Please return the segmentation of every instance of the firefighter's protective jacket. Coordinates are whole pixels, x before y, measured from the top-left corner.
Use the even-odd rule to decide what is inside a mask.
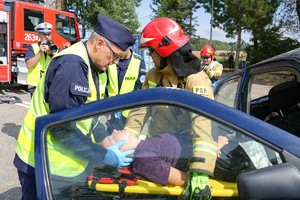
[[[44,54],[46,53],[43,53],[36,64],[36,65],[28,69],[27,80],[27,84],[36,87],[42,76],[46,71],[49,64],[51,60],[50,56]],[[32,43],[32,47],[35,55],[40,51],[40,47],[39,47],[38,43],[34,43],[33,45]]]
[[[223,65],[220,63],[216,61],[213,61],[209,63],[208,68],[209,69],[205,70],[207,74],[209,77],[209,78],[213,79],[212,78],[218,79],[222,74],[223,69]]]
[[[217,144],[213,139],[211,133],[211,121],[205,118],[182,109],[177,110],[173,107],[167,106],[155,106],[139,109],[135,109],[130,112],[128,116],[125,128],[130,131],[139,135],[149,116],[151,116],[151,122],[149,128],[149,134],[152,135],[163,133],[176,133],[193,134],[193,158],[200,158],[198,161],[190,163],[190,171],[195,171],[212,175],[213,173],[217,156]],[[159,71],[156,67],[151,69],[146,76],[146,80],[143,86],[143,89],[158,87],[170,87],[177,88],[180,80],[173,70],[172,65],[168,65],[163,69]],[[209,98],[214,99],[211,82],[209,78],[204,71],[199,71],[201,72],[184,77],[185,85],[184,89]]]
[[[34,145],[35,123],[37,117],[43,116],[50,113],[49,104],[45,101],[44,92],[45,76],[43,76],[40,83],[38,85],[36,91],[33,96],[28,112],[27,112],[22,126],[19,134],[16,146],[16,153],[24,162],[33,167],[35,166],[34,151]],[[76,156],[68,151],[58,151],[57,149],[58,145],[56,141],[52,138],[51,134],[47,134],[47,150],[49,157],[49,162],[51,173],[53,174],[65,176],[75,176],[81,173],[85,168],[87,164],[87,161]],[[85,103],[88,103],[97,100],[97,93],[94,81],[92,76],[91,69],[88,56],[87,51],[83,43],[79,42],[68,48],[56,55],[57,57],[68,54],[72,54],[80,56],[84,60],[88,66],[88,72],[87,76],[91,95]],[[77,127],[81,130],[83,134],[87,134],[91,124],[91,120],[83,120],[76,123]],[[101,74],[99,76],[99,83],[101,86],[101,88],[105,88],[106,83],[106,76],[105,73],[102,73],[105,77],[101,77]],[[99,92],[105,93],[105,90]],[[59,149],[64,147],[60,147]]]

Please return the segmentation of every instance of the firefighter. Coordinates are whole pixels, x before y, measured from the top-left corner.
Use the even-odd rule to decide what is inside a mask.
[[[14,163],[18,171],[19,178],[22,188],[22,199],[37,199],[35,180],[34,137],[35,129],[35,122],[36,118],[61,110],[102,99],[104,96],[107,77],[105,71],[111,63],[117,64],[126,49],[134,44],[135,38],[127,29],[117,22],[100,14],[97,17],[97,24],[93,32],[87,42],[79,42],[62,51],[53,57],[45,74],[34,92],[30,106],[20,130],[16,146],[16,152]],[[89,120],[83,120],[68,123],[64,128],[56,131],[52,130],[47,140],[47,150],[49,156],[56,155],[53,157],[49,157],[49,166],[51,170],[51,175],[60,176],[64,181],[66,177],[74,178],[78,177],[85,172],[88,160],[93,161],[93,165],[107,164],[116,167],[121,167],[129,165],[133,158],[126,157],[134,152],[128,151],[121,152],[119,148],[124,142],[119,143],[108,150],[95,143],[89,132],[92,128],[93,121]],[[57,188],[65,185],[60,182],[56,183],[52,181],[52,187],[56,187],[57,192],[64,188]],[[71,134],[73,141],[58,140],[68,134]],[[60,149],[68,149],[61,153]],[[64,166],[60,163],[64,160]],[[81,158],[87,155],[90,157]]]
[[[131,48],[130,48],[125,52],[124,59],[121,59],[117,65],[115,64],[110,65],[107,71],[108,77],[107,91],[109,97],[115,96],[115,95],[128,93],[134,91],[140,90],[145,79],[146,69],[145,63],[141,56],[133,52]],[[109,116],[109,119],[106,124],[107,126],[107,130],[111,133],[115,129],[119,130],[123,129],[125,124],[127,115],[128,115],[128,111],[124,111],[122,112],[117,112]]]
[[[207,74],[210,78],[212,82],[213,87],[215,87],[216,83],[217,83],[219,78],[222,74],[223,69],[223,65],[217,61],[216,62],[215,53],[213,47],[209,45],[204,45],[200,52],[200,56],[202,60],[202,65],[203,69]]]
[[[57,50],[54,52],[50,50],[50,46],[47,43],[47,41],[51,40],[52,25],[47,22],[46,22],[38,24],[35,28],[35,31],[38,32],[38,37],[39,39],[37,43],[34,43],[30,45],[26,53],[25,59],[26,65],[28,69],[27,81],[28,87],[28,91],[31,95],[31,98],[35,89],[43,74],[46,70],[50,61],[52,56],[57,53]]]
[[[164,133],[166,132],[192,138],[189,140],[191,144],[184,144],[188,149],[182,152],[185,154],[191,153],[192,158],[190,159],[189,170],[191,177],[184,192],[184,198],[189,196],[193,199],[201,196],[203,197],[198,199],[209,199],[211,196],[209,178],[213,173],[217,156],[217,144],[213,139],[211,133],[211,121],[201,116],[190,113],[186,110],[167,106],[156,106],[131,110],[127,118],[127,121],[124,129],[132,132],[139,136],[145,122],[150,118],[148,130],[150,135]],[[190,40],[183,32],[180,26],[173,20],[169,18],[157,18],[146,25],[141,34],[140,43],[140,48],[148,48],[150,54],[155,64],[154,68],[147,72],[145,81],[143,85],[143,89],[158,87],[171,87],[184,89],[214,100],[212,85],[210,79],[204,71],[200,69],[200,62],[198,58],[192,54]]]

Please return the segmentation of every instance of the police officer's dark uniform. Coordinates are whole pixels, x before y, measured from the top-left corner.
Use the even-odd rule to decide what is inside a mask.
[[[96,45],[93,38],[84,43],[79,42],[61,52],[53,58],[45,75],[38,85],[32,99],[30,107],[25,117],[23,126],[21,128],[16,146],[16,155],[14,160],[14,164],[18,170],[19,179],[22,187],[22,199],[37,199],[35,180],[35,171],[34,148],[35,118],[64,109],[101,99],[104,95],[106,82],[106,74],[101,72],[93,62],[88,51],[87,46]],[[75,140],[71,143],[60,144],[72,149],[74,155],[62,152],[52,147],[52,142],[56,140],[57,135],[51,132],[53,141],[47,144],[49,156],[52,153],[58,155],[57,159],[53,158],[48,161],[52,172],[56,175],[64,175],[66,169],[70,169],[67,175],[77,174],[84,170],[84,162],[90,159],[100,163],[115,165],[121,163],[112,158],[117,158],[118,155],[125,156],[125,154],[115,151],[108,150],[92,142],[81,129],[77,127],[77,122],[69,125],[68,129],[72,129],[71,133]],[[101,36],[114,43],[120,49],[124,51],[133,44],[135,39],[129,31],[117,22],[100,14],[98,16],[98,22],[94,31]],[[72,162],[72,156],[88,155],[92,157],[80,161],[81,163]],[[63,160],[67,159],[66,165],[65,169],[61,169],[57,160]],[[61,134],[65,131],[62,130]]]

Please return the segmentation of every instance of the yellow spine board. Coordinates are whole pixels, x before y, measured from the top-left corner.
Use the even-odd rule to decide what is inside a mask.
[[[177,196],[182,194],[184,188],[180,186],[170,186],[172,185],[165,186],[151,182],[143,180],[138,180],[136,184],[137,185],[126,186],[124,190],[125,193],[138,194],[150,194],[155,195],[153,194]],[[213,197],[237,197],[238,195],[237,184],[210,179],[210,182],[212,194]],[[101,184],[97,183],[95,187],[96,191],[105,192],[109,192],[118,193],[119,191],[119,185],[117,184]],[[90,188],[91,182],[92,181],[88,181],[88,185]]]

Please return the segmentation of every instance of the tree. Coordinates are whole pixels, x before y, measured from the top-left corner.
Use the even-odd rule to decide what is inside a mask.
[[[281,26],[281,28],[285,34],[292,38],[300,40],[300,34],[299,36],[300,28],[300,0],[292,0],[294,1],[288,0],[283,0],[277,12],[276,11],[277,14],[275,20],[276,23]]]
[[[254,45],[251,45],[247,47],[246,46],[247,58],[250,63],[250,64],[254,64],[266,59],[294,49],[300,47],[300,43],[296,40],[281,36],[283,35],[280,31],[280,27],[278,27],[274,26],[274,27],[267,28],[263,33],[258,36],[257,37],[257,43],[258,43],[257,47],[254,47]]]
[[[227,37],[232,37],[237,36],[237,43],[235,71],[238,67],[240,47],[241,47],[242,35],[242,31],[250,31],[253,36],[252,40],[255,42],[256,35],[260,33],[262,29],[271,24],[273,19],[273,15],[278,7],[280,0],[220,0],[216,0],[214,6],[214,12],[213,23],[214,27],[217,27],[222,29],[227,33]],[[210,12],[211,6],[211,0],[202,0],[202,4],[206,12]]]
[[[140,25],[138,21],[138,17],[135,11],[135,7],[140,6],[141,0],[101,0],[103,1],[93,0],[80,1],[74,0],[61,0],[63,9],[71,6],[76,7],[77,13],[79,18],[84,20],[89,28],[93,28],[96,24],[97,20],[97,14],[101,13],[102,14],[112,18],[120,23],[129,29],[133,33],[137,33],[137,29],[138,29]]]
[[[195,26],[197,22],[195,17],[193,17],[194,11],[195,13],[198,8],[200,8],[200,5],[197,0],[152,0],[152,4],[150,4],[150,8],[151,8],[154,14],[153,18],[152,19],[160,17],[168,17],[173,19],[178,23],[179,23],[185,33],[186,34],[191,37],[191,36],[195,36],[195,32],[196,32]]]

